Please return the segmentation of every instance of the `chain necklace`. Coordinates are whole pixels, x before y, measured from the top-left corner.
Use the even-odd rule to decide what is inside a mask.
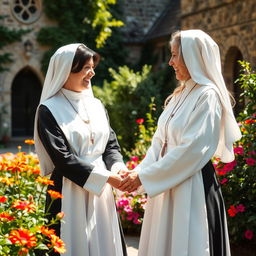
[[[180,104],[180,102],[183,95],[183,92],[181,95],[178,101],[175,105],[173,109],[172,110],[172,111],[165,124],[165,138],[164,142],[165,141],[162,147],[161,152],[161,157],[163,157],[165,155],[167,147],[168,140],[167,136],[168,138],[168,128],[170,121],[174,116],[185,101],[188,96],[195,87],[198,84],[196,83],[190,90],[184,98]]]
[[[95,134],[96,133],[92,132],[92,130],[90,122],[88,113],[85,107],[84,108],[86,112],[88,119],[86,119],[82,118],[82,117],[77,110],[73,105],[66,95],[61,91],[62,94],[66,100],[71,106],[74,111],[80,118],[84,123],[88,125],[88,127],[90,134],[90,141],[93,145],[94,144],[94,140]]]

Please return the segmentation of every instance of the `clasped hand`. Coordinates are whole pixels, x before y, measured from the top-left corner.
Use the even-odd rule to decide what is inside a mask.
[[[139,178],[138,173],[134,171],[129,171],[121,170],[116,174],[114,174],[109,177],[108,183],[112,186],[122,191],[128,192],[130,193],[136,190],[141,184],[141,182]]]

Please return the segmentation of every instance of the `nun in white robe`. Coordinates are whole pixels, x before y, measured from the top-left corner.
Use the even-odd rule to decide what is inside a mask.
[[[81,44],[71,44],[60,48],[56,52],[51,58],[47,73],[39,106],[36,113],[35,124],[35,144],[40,163],[42,176],[50,174],[55,185],[48,188],[62,193],[63,199],[55,200],[50,209],[49,219],[61,211],[65,213],[64,221],[54,226],[57,233],[66,245],[66,256],[116,256],[127,255],[124,240],[117,213],[111,186],[106,183],[110,175],[110,171],[115,171],[125,167],[114,131],[110,128],[106,112],[101,102],[94,97],[90,87],[81,92],[64,89],[63,86],[69,75],[76,51]],[[59,255],[57,252],[50,255]],[[50,199],[48,195],[47,206]],[[85,118],[88,122],[84,122]]]
[[[143,188],[148,195],[148,201],[146,207],[139,247],[138,256],[230,256],[230,251],[225,209],[220,187],[216,177],[214,169],[210,160],[214,155],[220,158],[223,162],[230,162],[234,160],[233,148],[232,144],[241,137],[240,131],[234,117],[231,106],[229,96],[222,77],[219,51],[216,43],[205,32],[198,30],[180,31],[181,48],[183,59],[192,79],[185,82],[185,89],[177,95],[173,96],[161,115],[158,122],[158,127],[153,137],[151,146],[143,160],[136,169]],[[165,138],[167,141],[167,147],[163,155]],[[171,114],[175,115],[170,118]]]

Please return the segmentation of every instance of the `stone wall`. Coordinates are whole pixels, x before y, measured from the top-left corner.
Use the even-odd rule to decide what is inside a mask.
[[[219,44],[222,55],[223,64],[228,49],[232,46],[237,46],[242,52],[244,59],[250,62],[254,65],[256,64],[256,6],[254,0],[204,0],[183,0],[181,3],[182,16],[181,17],[181,25],[182,29],[199,28],[208,32],[215,40]]]
[[[256,69],[256,7],[255,0],[181,0],[181,29],[202,29],[212,36],[214,40],[218,43],[220,50],[224,77],[228,88],[232,91],[234,91],[234,81],[238,74],[237,73],[237,56],[242,56],[243,60],[250,62],[253,68]]]
[[[13,62],[7,65],[8,71],[0,73],[0,97],[1,103],[7,104],[7,111],[8,113],[5,121],[11,127],[11,89],[12,83],[15,77],[19,71],[28,66],[37,76],[43,85],[44,76],[41,71],[41,66],[40,62],[43,54],[46,49],[38,44],[36,40],[36,36],[41,27],[47,25],[52,24],[45,16],[42,12],[36,21],[32,23],[28,24],[23,23],[15,18],[12,11],[11,4],[15,1],[4,0],[0,2],[0,15],[5,15],[6,17],[2,20],[0,20],[1,24],[11,29],[31,29],[31,31],[23,36],[21,41],[13,43],[1,49],[0,53],[12,53]],[[25,50],[25,43],[26,41],[30,43],[30,50]],[[9,136],[11,133],[11,128],[9,131]]]

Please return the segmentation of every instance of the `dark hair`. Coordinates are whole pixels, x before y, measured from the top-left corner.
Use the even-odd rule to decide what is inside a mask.
[[[94,66],[96,67],[99,62],[100,58],[99,54],[95,52],[89,48],[84,45],[80,45],[77,49],[74,57],[72,65],[71,70],[72,73],[76,73],[80,72],[85,64],[92,58],[93,58]]]

